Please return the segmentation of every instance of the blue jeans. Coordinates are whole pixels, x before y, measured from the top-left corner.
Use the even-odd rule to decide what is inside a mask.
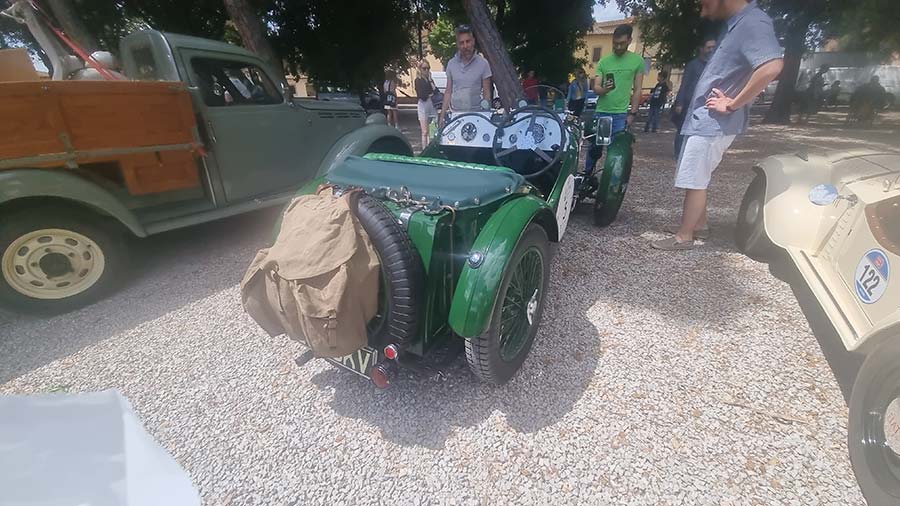
[[[645,125],[644,132],[652,131],[657,133],[661,112],[662,106],[655,107],[651,106],[649,112],[648,120]]]
[[[624,132],[627,126],[627,113],[610,113],[594,112],[593,121],[601,117],[612,117],[612,137],[614,138],[617,133]],[[602,155],[603,150],[603,146],[599,146],[592,144],[588,149],[585,162],[585,173],[589,175],[593,173],[597,162]]]

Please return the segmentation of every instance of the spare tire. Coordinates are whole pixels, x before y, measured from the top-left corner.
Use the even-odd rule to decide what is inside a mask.
[[[391,343],[404,343],[416,337],[422,315],[421,303],[424,286],[424,271],[421,259],[411,242],[406,232],[382,202],[368,195],[361,195],[355,204],[355,214],[368,235],[378,255],[381,264],[382,280],[379,296],[379,312],[369,325],[369,341],[371,345],[382,346]]]

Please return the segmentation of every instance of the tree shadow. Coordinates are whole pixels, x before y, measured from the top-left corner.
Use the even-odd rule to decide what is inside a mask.
[[[597,293],[572,290],[572,286],[598,281],[601,273],[588,273],[587,277],[566,263],[572,244],[562,243],[553,261],[549,289],[540,329],[530,354],[520,371],[509,383],[499,386],[482,383],[469,371],[463,354],[446,368],[444,377],[402,372],[387,391],[378,391],[365,379],[335,368],[316,375],[312,380],[319,388],[333,390],[332,407],[337,414],[362,421],[380,430],[384,438],[401,445],[440,449],[456,428],[474,426],[492,417],[495,412],[503,416],[505,423],[499,422],[499,429],[533,433],[554,423],[571,411],[591,382],[602,354],[602,330],[588,319],[588,312],[595,303]]]
[[[269,209],[131,241],[128,251],[131,267],[119,290],[107,298],[89,306],[69,313],[48,317],[26,315],[0,310],[0,385],[43,365],[68,356],[105,339],[125,333],[141,324],[158,318],[172,311],[221,291],[238,283],[255,252],[269,240],[274,222],[281,209]]]

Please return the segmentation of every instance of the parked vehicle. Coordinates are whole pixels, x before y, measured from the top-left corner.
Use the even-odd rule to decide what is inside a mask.
[[[757,174],[747,191],[739,211],[736,238],[739,249],[752,258],[777,266],[780,261],[794,265],[834,327],[847,351],[866,356],[850,393],[848,437],[850,459],[861,489],[870,505],[900,505],[900,334],[900,284],[895,279],[900,262],[900,153],[852,152],[823,155],[787,155],[767,158],[755,168]]]
[[[316,86],[316,99],[324,101],[336,101],[348,103],[356,103],[362,106],[367,113],[370,113],[382,111],[382,104],[380,95],[376,87],[370,87],[360,93],[354,93],[346,88],[324,85]]]
[[[324,173],[350,156],[371,152],[412,153],[408,143],[397,130],[387,126],[381,114],[367,118],[358,104],[295,98],[281,75],[253,54],[230,44],[149,30],[134,33],[121,40],[120,52],[125,80],[63,81],[65,77],[83,74],[63,50],[30,2],[18,1],[4,13],[25,22],[39,40],[50,41],[44,49],[54,62],[54,81],[0,82],[0,113],[4,126],[0,147],[0,302],[23,311],[56,312],[69,310],[97,300],[123,279],[128,257],[123,239],[150,235],[283,203],[304,183]]]
[[[356,214],[382,260],[382,286],[378,314],[369,326],[368,346],[344,358],[331,360],[334,364],[371,379],[377,386],[386,387],[397,368],[423,369],[422,358],[442,344],[463,346],[469,367],[483,381],[503,384],[515,374],[528,355],[542,318],[551,266],[552,244],[563,239],[575,199],[575,180],[582,137],[582,122],[568,114],[522,103],[518,109],[507,113],[486,111],[453,114],[419,157],[379,154],[351,157],[305,187],[298,194],[311,194],[323,183],[334,185],[339,193],[358,188],[365,191]]]

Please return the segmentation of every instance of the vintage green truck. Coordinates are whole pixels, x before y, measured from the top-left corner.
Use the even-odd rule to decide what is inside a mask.
[[[26,23],[54,62],[54,81],[0,82],[0,281],[0,303],[25,312],[63,312],[102,298],[125,275],[128,236],[142,238],[161,232],[286,203],[302,184],[321,176],[348,157],[375,152],[412,155],[410,146],[399,131],[386,125],[383,114],[366,115],[360,105],[295,97],[280,72],[248,51],[225,43],[147,30],[131,34],[121,40],[119,57],[122,63],[115,80],[86,80],[90,70],[76,64],[41,23],[29,2],[17,2],[4,13]]]

